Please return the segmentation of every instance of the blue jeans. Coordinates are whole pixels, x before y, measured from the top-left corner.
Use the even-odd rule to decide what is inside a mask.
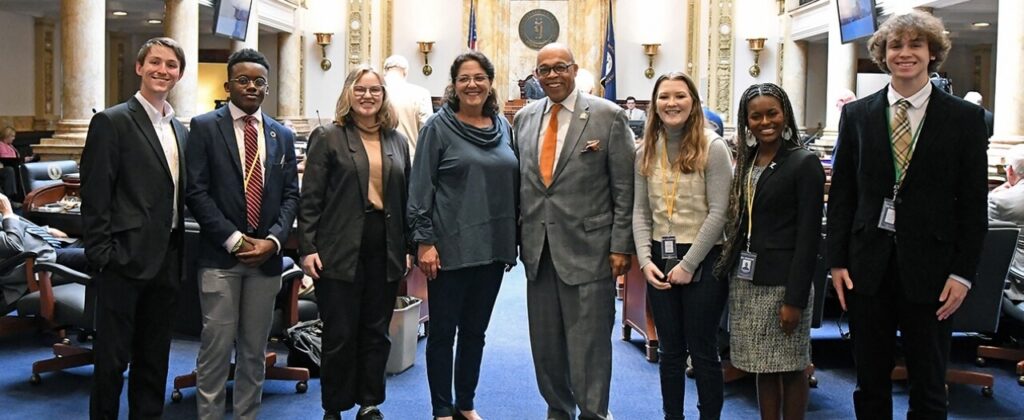
[[[684,419],[685,368],[687,356],[691,356],[698,393],[698,407],[701,419],[719,419],[723,405],[723,378],[717,338],[718,329],[728,296],[728,282],[718,280],[712,275],[713,267],[721,252],[721,246],[714,246],[700,265],[701,269],[699,280],[684,286],[674,286],[666,290],[657,290],[648,284],[647,294],[653,313],[659,341],[660,375],[665,420]],[[652,262],[665,272],[664,262],[659,255],[655,255]],[[685,255],[691,244],[680,244],[679,255]],[[655,242],[654,250],[660,249],[660,244]]]

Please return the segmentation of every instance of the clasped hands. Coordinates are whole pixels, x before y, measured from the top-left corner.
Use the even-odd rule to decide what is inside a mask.
[[[689,272],[682,267],[682,264],[678,264],[670,270],[667,276],[653,263],[650,263],[641,268],[644,276],[648,283],[658,290],[665,290],[669,289],[674,285],[680,286],[690,284],[693,280],[694,273]]]
[[[276,245],[274,241],[267,239],[258,239],[243,235],[242,239],[242,244],[238,250],[234,255],[239,261],[248,266],[252,267],[256,267],[263,264],[268,258],[276,252]]]

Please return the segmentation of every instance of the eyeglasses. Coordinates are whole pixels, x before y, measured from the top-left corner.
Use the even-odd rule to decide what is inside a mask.
[[[242,87],[247,87],[251,83],[255,85],[255,87],[260,88],[266,87],[268,85],[268,81],[264,78],[260,77],[252,79],[246,76],[241,76],[230,80],[238,85]]]
[[[455,83],[462,85],[467,85],[471,82],[475,82],[478,86],[479,85],[483,84],[489,80],[488,76],[483,75],[479,75],[471,76],[465,75],[457,78]]]
[[[351,89],[356,97],[364,96],[368,93],[373,96],[380,96],[384,91],[384,86],[380,85],[374,85],[372,86],[355,86]]]
[[[535,70],[535,74],[539,77],[546,77],[553,71],[557,75],[561,75],[567,73],[571,67],[575,65],[573,62],[568,64],[560,64],[550,67],[545,66],[537,67]]]

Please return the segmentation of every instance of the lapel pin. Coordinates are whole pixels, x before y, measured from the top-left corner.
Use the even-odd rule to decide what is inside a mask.
[[[270,137],[272,138],[276,138],[277,136],[276,131],[271,130],[270,133]]]
[[[769,169],[774,170],[777,164],[776,162],[772,162],[769,166]]]
[[[580,114],[579,119],[582,120],[586,120],[588,117],[588,113],[584,111],[584,112]]]

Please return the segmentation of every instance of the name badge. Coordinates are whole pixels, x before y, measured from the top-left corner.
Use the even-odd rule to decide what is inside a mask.
[[[757,257],[756,253],[748,251],[741,251],[736,272],[736,277],[743,280],[752,281],[756,265],[756,261]]]
[[[663,259],[673,258],[677,257],[676,240],[675,236],[663,236],[661,240],[661,255]]]
[[[896,232],[895,217],[896,212],[894,203],[892,199],[884,198],[877,228],[892,232]]]

